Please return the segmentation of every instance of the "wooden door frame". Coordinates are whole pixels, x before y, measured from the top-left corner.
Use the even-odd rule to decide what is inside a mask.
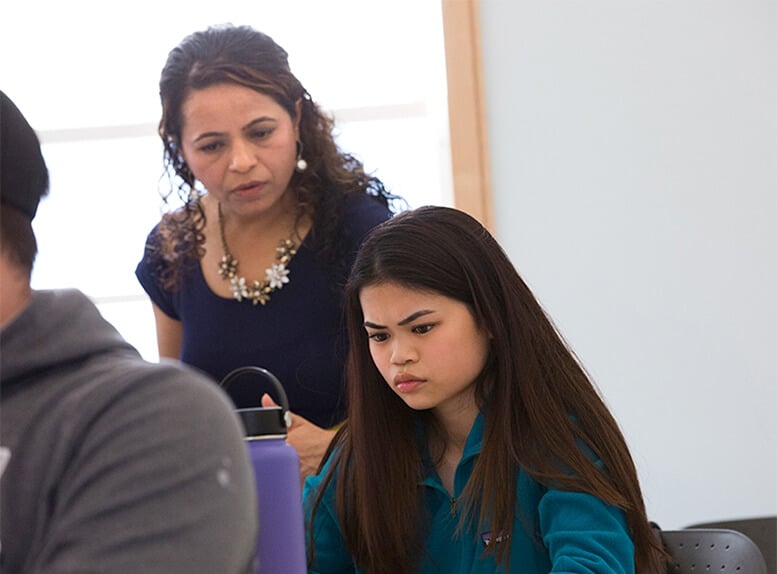
[[[493,212],[490,182],[485,96],[483,80],[478,0],[441,0],[443,22],[448,92],[448,105],[454,205],[476,218],[488,229],[493,229]]]

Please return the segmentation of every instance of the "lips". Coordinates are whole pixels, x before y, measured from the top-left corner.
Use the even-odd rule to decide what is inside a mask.
[[[246,196],[251,195],[257,193],[261,191],[265,185],[263,182],[256,181],[252,181],[238,186],[232,189],[232,193],[239,196]]]
[[[416,376],[408,373],[400,373],[394,377],[394,385],[398,392],[403,393],[408,393],[413,391],[425,383],[425,379]]]

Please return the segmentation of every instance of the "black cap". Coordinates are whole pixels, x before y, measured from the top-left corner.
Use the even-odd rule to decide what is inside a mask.
[[[284,410],[280,407],[268,407],[266,408],[253,408],[237,409],[237,413],[243,424],[246,438],[256,438],[266,436],[287,435],[287,428],[284,416]]]
[[[32,220],[35,216],[40,199],[47,194],[49,185],[49,175],[41,150],[38,137],[21,112],[5,93],[0,90],[0,198],[4,204],[11,205],[24,213]]]

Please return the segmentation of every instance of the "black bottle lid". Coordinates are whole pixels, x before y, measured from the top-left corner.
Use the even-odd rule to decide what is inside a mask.
[[[282,407],[268,407],[266,408],[253,408],[239,409],[236,411],[242,421],[245,431],[245,436],[251,438],[272,435],[280,435],[285,436],[287,433],[287,428],[286,421],[284,417],[284,411]]]

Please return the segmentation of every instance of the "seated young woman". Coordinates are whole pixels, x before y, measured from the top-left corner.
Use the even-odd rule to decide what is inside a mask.
[[[350,348],[347,360],[348,419],[334,440],[319,473],[305,481],[305,501],[310,573],[540,573],[557,572],[604,573],[659,572],[663,555],[658,541],[651,533],[633,460],[618,425],[584,370],[496,240],[472,216],[448,207],[425,207],[399,214],[373,230],[359,251],[346,290],[347,319]]]

